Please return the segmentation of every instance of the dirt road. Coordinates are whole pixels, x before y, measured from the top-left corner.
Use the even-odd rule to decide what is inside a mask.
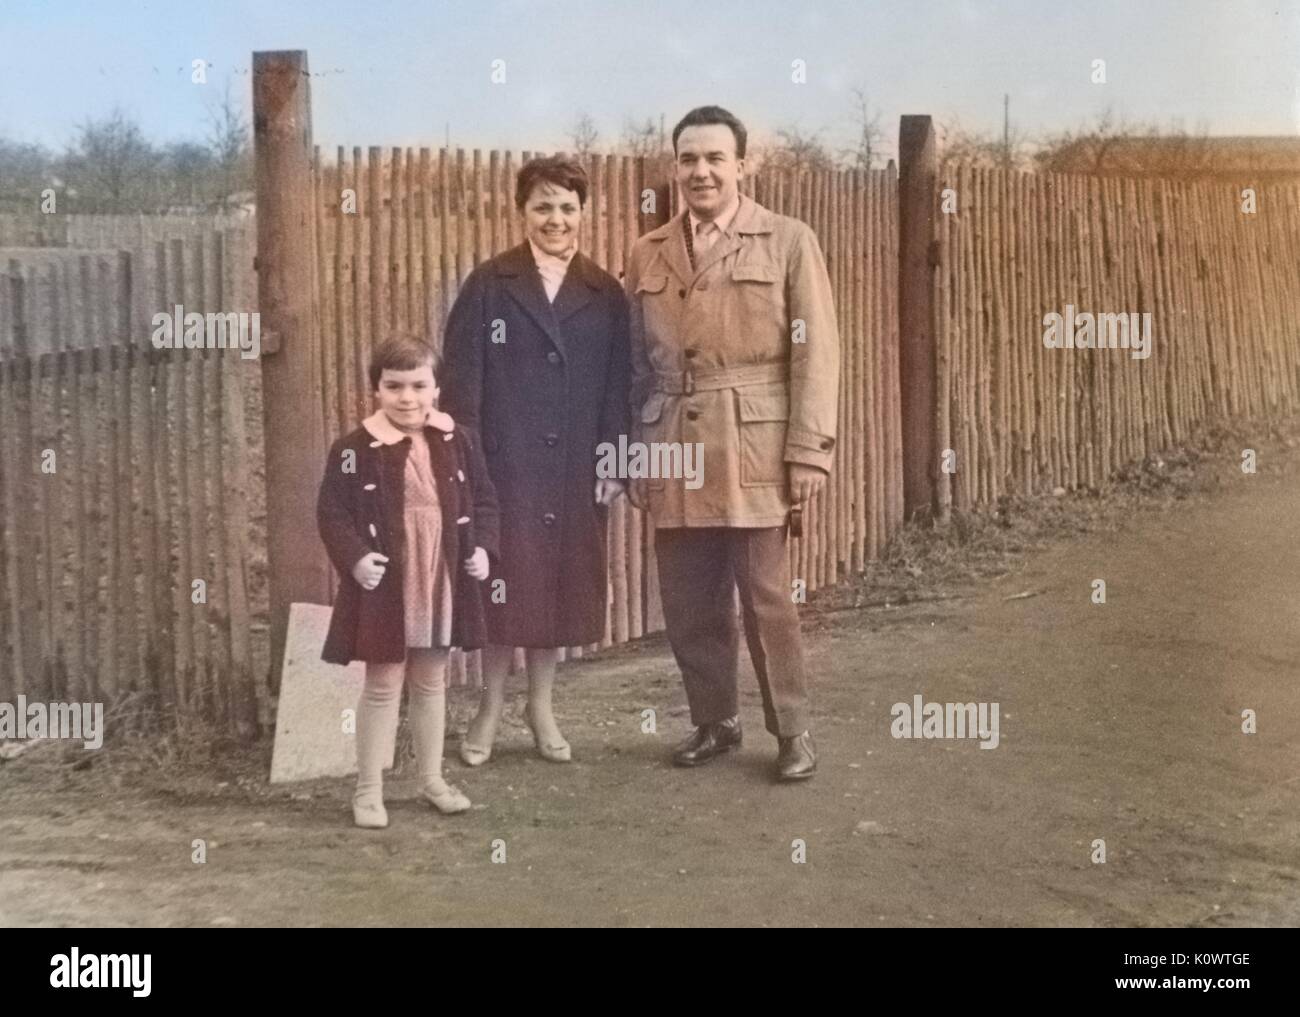
[[[767,778],[776,744],[763,730],[754,679],[745,664],[744,751],[694,772],[666,766],[668,748],[688,730],[680,682],[665,644],[659,639],[572,667],[558,696],[560,721],[574,746],[575,764],[559,767],[536,758],[522,728],[513,723],[488,767],[466,772],[449,744],[448,772],[477,803],[468,815],[441,818],[417,801],[407,780],[389,783],[391,828],[377,833],[350,827],[347,780],[267,789],[265,756],[141,786],[106,753],[88,772],[34,758],[0,768],[0,919],[4,924],[271,925],[283,924],[1298,925],[1300,913],[1300,474],[1246,477],[1230,472],[1219,494],[1152,509],[1030,555],[1008,576],[972,587],[957,599],[892,609],[809,612],[806,624],[822,770],[807,786],[775,786]],[[891,705],[923,701],[998,703],[1000,744],[990,751],[974,740],[892,738]],[[658,710],[658,734],[641,733],[641,710]],[[1106,604],[1091,603],[1093,579],[1106,580]],[[1242,710],[1255,711],[1258,733],[1243,734]],[[806,843],[806,864],[791,861],[794,840]],[[206,862],[192,862],[194,839],[206,841]],[[505,863],[492,862],[493,841],[504,841]],[[1105,841],[1106,862],[1092,861],[1098,839]]]

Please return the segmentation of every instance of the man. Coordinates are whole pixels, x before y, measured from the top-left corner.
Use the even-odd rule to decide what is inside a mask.
[[[630,395],[635,441],[678,443],[703,450],[703,482],[661,477],[633,480],[629,494],[655,521],[659,579],[668,637],[683,676],[695,731],[673,754],[676,765],[697,766],[742,743],[737,701],[738,632],[734,599],[738,590],[749,652],[760,684],[766,729],[778,738],[777,778],[803,780],[815,772],[801,638],[788,567],[786,528],[792,506],[803,506],[823,485],[832,461],[837,415],[839,340],[831,287],[817,239],[806,223],[773,213],[741,194],[747,131],[734,114],[711,105],[690,111],[673,130],[676,178],[688,208],[665,225],[641,237],[633,247],[626,283],[630,299],[633,378]]]

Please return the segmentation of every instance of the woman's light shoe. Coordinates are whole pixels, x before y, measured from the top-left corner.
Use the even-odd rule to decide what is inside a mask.
[[[381,799],[373,797],[365,797],[360,799],[354,799],[352,804],[355,825],[362,828],[375,829],[380,829],[388,827],[388,816]]]
[[[443,814],[453,814],[465,811],[471,808],[471,802],[458,788],[442,780],[428,782],[422,790],[423,796]]]
[[[566,763],[571,762],[571,745],[562,738],[558,744],[543,745],[533,724],[530,712],[525,707],[524,718],[526,723],[532,733],[537,752],[548,761],[558,763]]]
[[[471,745],[462,738],[459,748],[459,754],[461,759],[467,766],[474,767],[480,766],[487,762],[491,755],[491,748],[483,749]]]

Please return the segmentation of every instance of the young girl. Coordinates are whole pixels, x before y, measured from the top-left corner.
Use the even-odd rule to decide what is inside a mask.
[[[318,500],[318,530],[341,580],[322,657],[332,663],[366,662],[365,682],[357,713],[358,778],[352,808],[357,826],[382,829],[388,821],[382,798],[382,768],[397,727],[403,679],[410,679],[410,719],[422,795],[444,814],[468,810],[471,802],[441,776],[445,722],[445,674],[449,647],[476,648],[484,645],[486,634],[479,583],[489,575],[489,557],[497,555],[498,513],[495,493],[477,445],[447,414],[435,409],[437,352],[420,338],[399,335],[384,342],[373,353],[368,374],[379,408],[356,429],[334,443],[328,457]]]

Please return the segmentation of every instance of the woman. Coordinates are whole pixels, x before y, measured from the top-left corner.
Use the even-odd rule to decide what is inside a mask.
[[[606,538],[608,506],[623,492],[623,481],[596,477],[597,447],[626,433],[629,368],[627,305],[620,284],[576,249],[588,188],[587,177],[578,161],[559,156],[531,160],[518,173],[515,198],[526,241],[477,267],[468,277],[449,315],[444,339],[445,371],[443,407],[460,425],[477,431],[501,508],[500,564],[483,590],[489,645],[482,650],[484,682],[480,706],[459,748],[463,762],[476,767],[489,759],[503,707],[505,681],[515,646],[524,648],[529,682],[526,716],[539,754],[550,761],[569,762],[571,751],[552,714],[552,690],[559,648],[598,641],[604,633],[606,604]]]

